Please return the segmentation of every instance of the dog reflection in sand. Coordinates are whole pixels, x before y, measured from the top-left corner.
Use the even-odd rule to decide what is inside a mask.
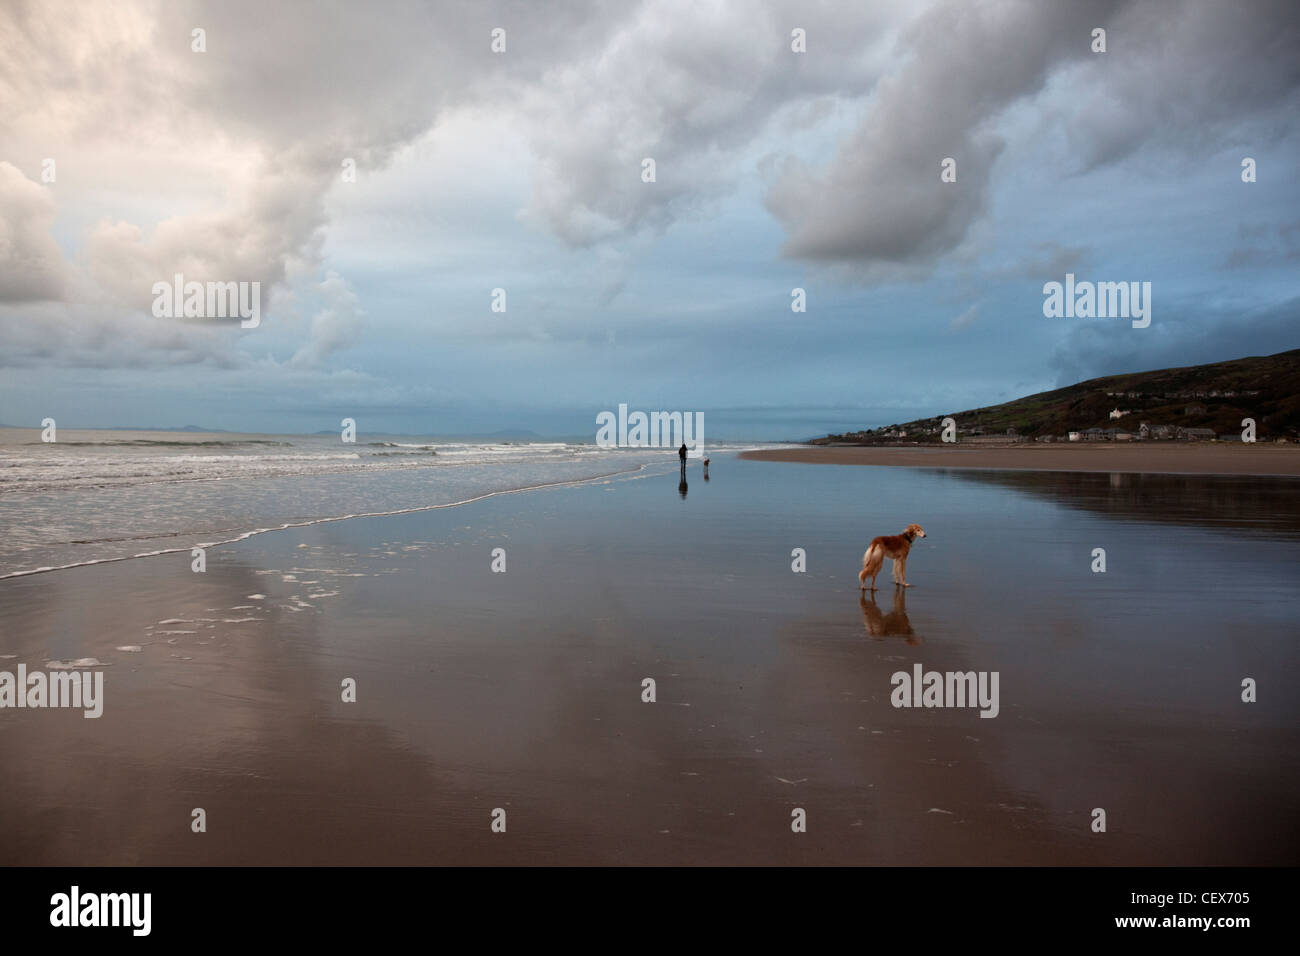
[[[866,578],[871,577],[871,590],[876,591],[875,581],[883,565],[883,561],[887,557],[893,560],[892,574],[894,583],[902,587],[911,587],[905,577],[906,561],[913,541],[917,538],[924,538],[926,535],[920,524],[910,524],[899,536],[880,536],[873,539],[863,557],[863,568],[859,575],[862,591],[867,589]]]
[[[873,598],[868,598],[865,592],[860,594],[860,603],[867,632],[872,638],[878,639],[891,636],[903,636],[909,645],[917,645],[922,643],[922,639],[915,635],[907,615],[905,603],[906,591],[897,587],[894,591],[892,610],[887,614],[883,613]]]

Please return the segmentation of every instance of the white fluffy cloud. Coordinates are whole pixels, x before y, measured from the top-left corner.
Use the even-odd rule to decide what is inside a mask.
[[[738,153],[764,131],[785,106],[836,96],[856,97],[865,93],[880,74],[885,59],[882,41],[895,14],[886,7],[822,2],[726,2],[701,4],[687,0],[663,0],[636,6],[602,46],[575,50],[574,58],[558,63],[523,94],[520,113],[536,154],[534,194],[524,214],[572,245],[585,245],[642,228],[661,229],[680,214],[726,191],[736,178]],[[656,181],[649,185],[641,179],[643,159],[655,159]],[[792,30],[804,30],[808,53],[792,52]]]
[[[584,43],[602,28],[598,5],[581,1],[552,12],[503,0],[466,9],[395,1],[378,14],[361,4],[163,3],[144,1],[111,9],[71,3],[5,4],[0,14],[0,157],[13,158],[0,181],[4,300],[98,301],[106,307],[75,320],[120,325],[122,309],[147,309],[153,283],[179,273],[200,281],[260,281],[266,294],[301,262],[319,264],[326,192],[339,182],[345,158],[364,173],[381,167],[398,148],[429,129],[448,105],[462,106],[530,81],[570,44]],[[70,257],[86,281],[70,284],[57,280],[69,267],[50,234],[57,195],[60,212],[77,221],[93,210],[105,213],[87,222]],[[18,169],[36,168],[44,155],[59,160],[58,193],[31,186]],[[495,60],[489,49],[490,29],[500,23],[510,28],[510,54]],[[307,362],[338,347],[321,351],[314,339],[295,361]],[[192,31],[204,30],[205,52],[192,49]],[[29,321],[6,312],[0,322]]]
[[[28,179],[11,163],[0,161],[0,302],[25,302],[60,298],[63,292],[66,271],[62,252],[50,233],[55,216],[55,201],[49,189]]]
[[[359,336],[362,328],[363,314],[357,297],[346,281],[332,271],[320,285],[319,290],[327,304],[312,317],[309,340],[293,356],[289,364],[297,368],[318,368],[329,355],[352,344]]]
[[[857,277],[924,273],[960,247],[987,211],[1007,133],[999,124],[1012,106],[1029,103],[1087,169],[1123,158],[1150,140],[1196,150],[1209,128],[1221,133],[1294,101],[1300,82],[1296,9],[1282,0],[1254,0],[1237,7],[1165,0],[1106,0],[1085,4],[1006,0],[847,5],[837,0],[653,0],[629,6],[589,0],[552,4],[489,0],[471,5],[394,0],[379,10],[344,0],[319,4],[143,1],[109,5],[51,2],[0,6],[0,343],[11,361],[244,365],[250,336],[144,321],[153,283],[179,272],[196,280],[260,281],[264,306],[316,290],[326,301],[310,322],[271,322],[256,342],[276,344],[274,367],[304,374],[325,367],[356,341],[366,290],[325,262],[329,201],[346,157],[376,179],[393,156],[453,115],[507,117],[522,146],[510,158],[513,177],[532,184],[520,216],[543,237],[587,255],[587,268],[611,271],[602,307],[622,292],[627,238],[654,234],[727,194],[763,160],[766,207],[779,225],[791,260],[844,265]],[[374,260],[409,259],[412,252],[380,237]],[[454,237],[477,254],[497,239],[490,233]],[[59,163],[58,184],[35,182],[42,158]],[[1109,53],[1089,53],[1090,30],[1109,30]],[[455,193],[463,184],[432,177],[415,188]],[[958,183],[940,184],[938,163],[956,159]],[[490,52],[490,32],[507,30],[507,53]],[[644,157],[656,159],[657,183],[640,181]],[[790,51],[794,28],[806,31],[807,53]],[[191,50],[192,30],[206,31],[206,53]]]

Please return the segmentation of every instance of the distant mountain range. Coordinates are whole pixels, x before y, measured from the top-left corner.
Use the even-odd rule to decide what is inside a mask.
[[[1255,419],[1258,440],[1280,437],[1295,439],[1300,432],[1300,349],[1263,357],[1250,357],[1210,364],[1108,376],[996,405],[816,439],[811,444],[852,443],[939,442],[943,417],[953,417],[961,435],[1007,435],[1010,428],[1020,437],[1062,436],[1091,428],[1117,428],[1136,433],[1143,422],[1156,426],[1211,429],[1215,434],[1241,434],[1243,418]]]
[[[589,441],[590,437],[573,436],[547,437],[526,429],[514,428],[485,433],[430,435],[426,433],[410,433],[384,432],[374,433],[387,437],[435,438],[453,440]],[[89,427],[69,426],[69,430],[88,431],[122,431],[145,432],[237,434],[227,429],[213,428],[191,425],[176,427],[142,426],[132,425],[128,426]],[[0,428],[6,428],[40,430],[39,426],[0,423]],[[339,435],[339,429],[330,429],[310,433],[314,435]]]
[[[69,426],[69,430],[88,431],[127,431],[150,432],[224,433],[230,433],[227,429],[209,428],[193,425],[189,425],[177,427],[137,426],[128,426],[87,427],[75,426]],[[40,431],[41,426],[32,424],[20,425],[0,423],[0,428],[27,429]]]
[[[201,433],[230,433],[226,429],[209,428],[193,425],[186,425],[178,427],[161,427],[121,426],[106,430],[137,431],[178,432]]]

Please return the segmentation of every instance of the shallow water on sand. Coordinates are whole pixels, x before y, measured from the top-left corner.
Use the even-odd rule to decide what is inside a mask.
[[[1300,791],[1295,598],[1300,552],[1296,480],[936,471],[759,463],[718,456],[707,484],[693,464],[683,498],[675,468],[390,518],[358,519],[265,535],[209,552],[206,574],[191,574],[188,555],[165,556],[0,581],[0,669],[93,657],[105,663],[105,716],[93,721],[69,711],[0,711],[0,863],[800,863],[1295,864]],[[990,720],[970,708],[893,708],[891,675],[920,663],[925,671],[998,671],[1000,713]],[[856,574],[866,542],[915,520],[927,529],[907,564],[912,590],[861,597]],[[207,809],[209,833],[189,832],[192,808]],[[1242,703],[1242,679],[1258,681],[1258,703]],[[340,701],[340,681],[356,679],[357,702]],[[507,833],[490,832],[493,809],[507,811]],[[792,573],[792,549],[806,550],[807,573]],[[1107,833],[1092,832],[1093,809],[1106,810]],[[807,833],[790,831],[794,810],[806,810]],[[506,573],[491,571],[493,548],[505,549]],[[642,702],[643,679],[655,679],[657,702]],[[1106,573],[1092,572],[1097,547],[1106,550]]]
[[[0,537],[0,578],[42,569],[113,560],[231,540],[264,529],[354,515],[384,513],[470,500],[483,494],[635,470],[645,463],[675,459],[672,449],[601,449],[590,443],[498,440],[462,441],[369,435],[347,444],[337,435],[248,435],[216,433],[62,430],[55,443],[42,442],[38,431],[0,428],[0,511],[4,516],[4,535]]]

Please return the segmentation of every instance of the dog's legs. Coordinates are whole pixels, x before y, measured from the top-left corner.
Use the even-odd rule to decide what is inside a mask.
[[[906,555],[895,562],[895,581],[903,588],[912,586],[905,581],[905,575]]]
[[[876,545],[872,545],[864,555],[863,568],[859,575],[862,588],[865,589],[865,580],[870,575],[871,581],[870,590],[876,591],[875,581],[883,565],[883,555]]]

